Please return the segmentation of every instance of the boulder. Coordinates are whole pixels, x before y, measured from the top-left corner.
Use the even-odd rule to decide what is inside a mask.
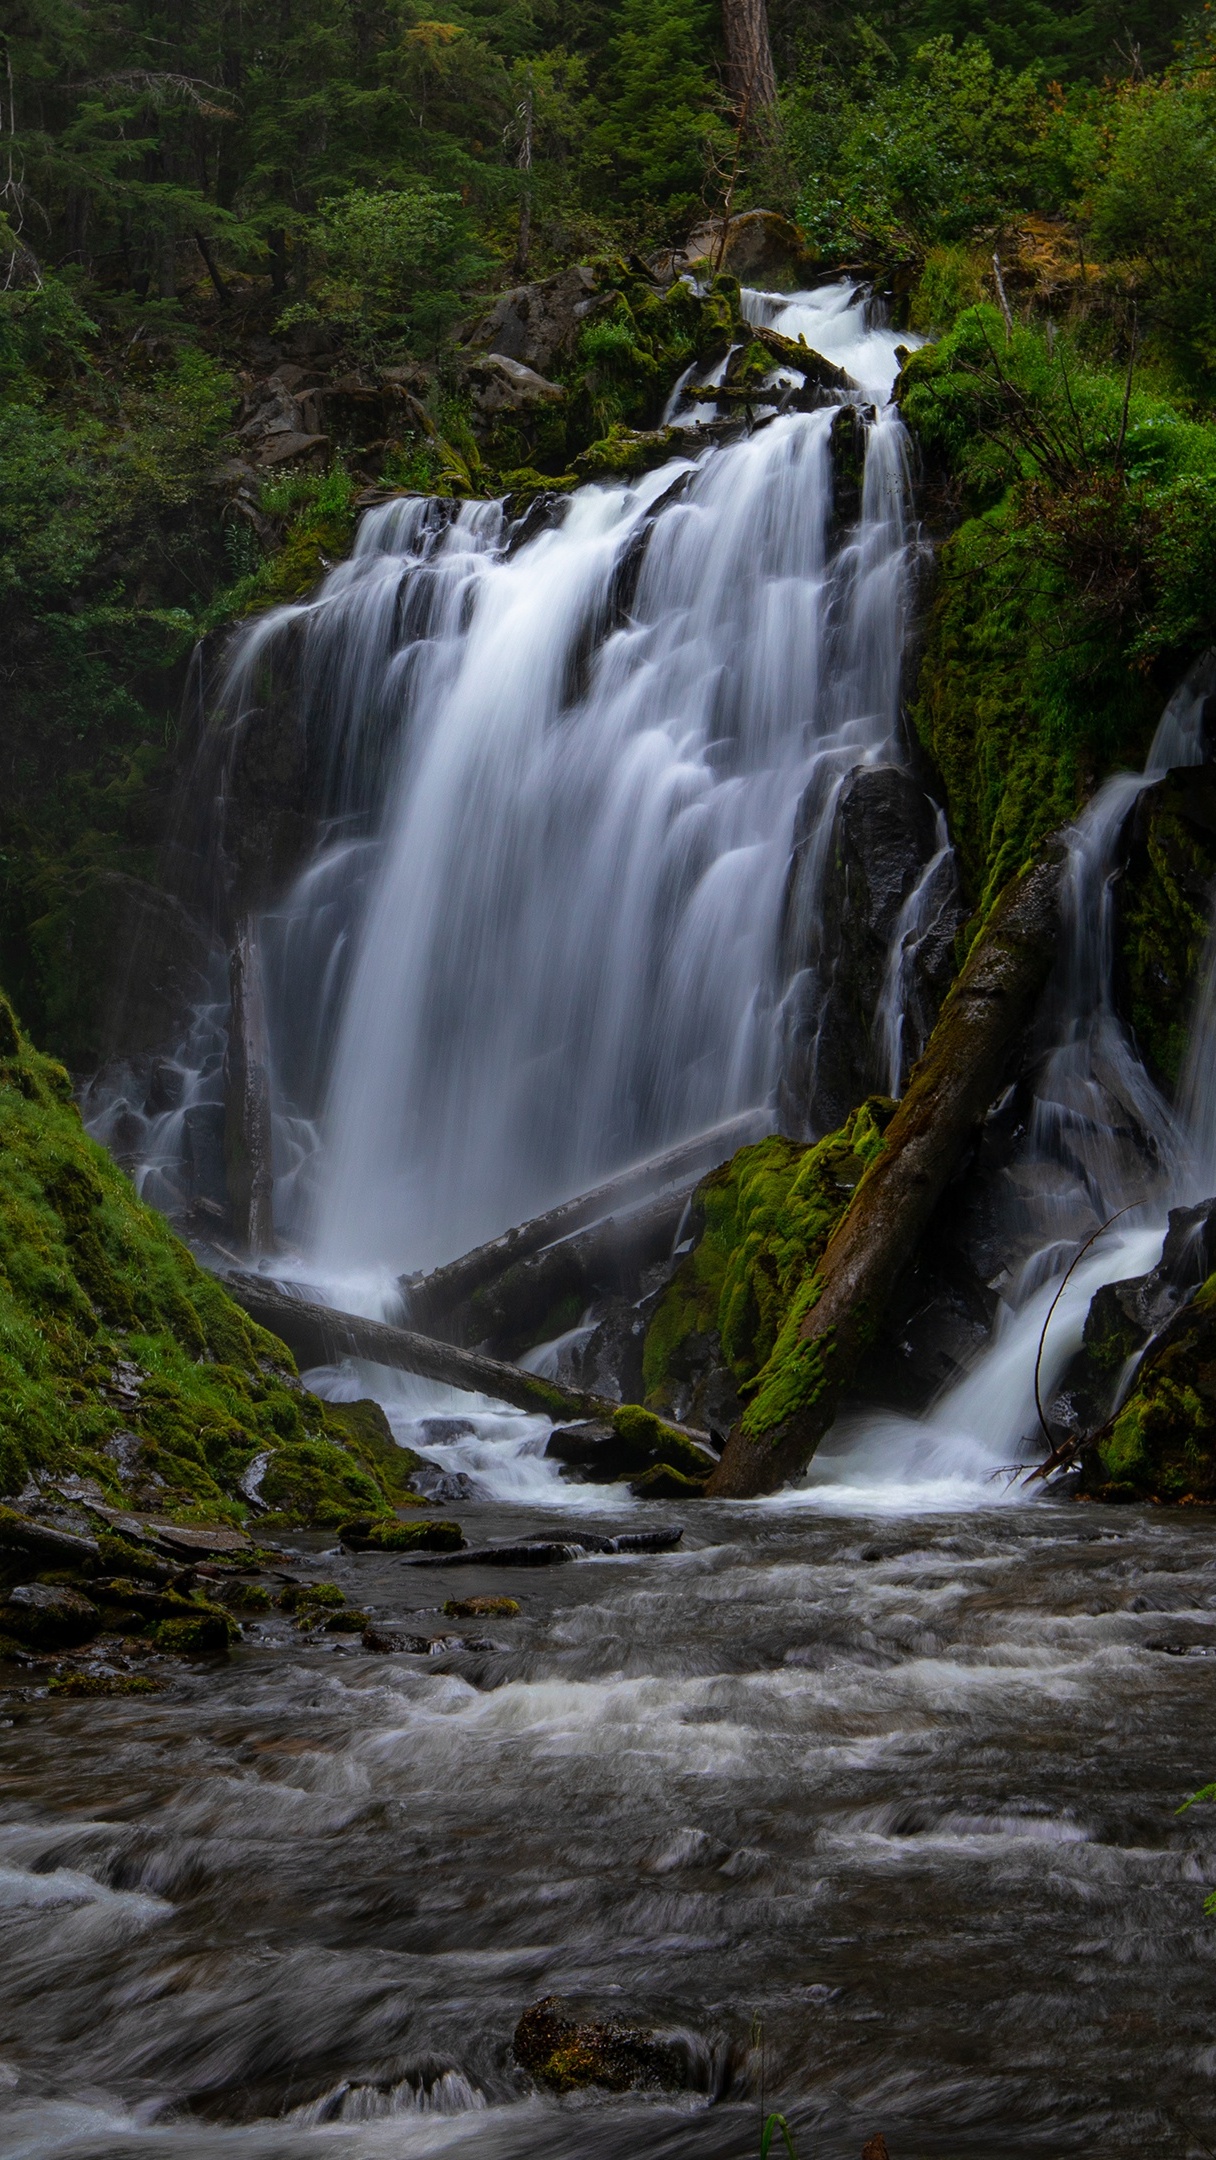
[[[557,360],[572,352],[579,325],[592,303],[596,289],[596,274],[587,266],[574,266],[542,281],[520,285],[500,295],[487,312],[465,336],[466,346],[519,362],[541,375]]]
[[[608,1484],[662,1466],[682,1472],[686,1483],[707,1477],[717,1459],[708,1447],[636,1404],[622,1405],[611,1420],[588,1420],[553,1430],[546,1448],[546,1457],[557,1461],[580,1482]]]
[[[13,1586],[0,1606],[0,1632],[36,1649],[54,1649],[72,1647],[92,1638],[101,1628],[101,1613],[91,1601],[76,1591],[63,1586],[32,1582]]]
[[[1153,1078],[1168,1092],[1175,1087],[1182,1068],[1192,1016],[1195,983],[1209,933],[1212,889],[1216,874],[1216,765],[1173,770],[1137,796],[1125,831],[1126,868],[1115,886],[1118,1002]]]
[[[474,418],[484,420],[492,419],[505,412],[526,413],[547,405],[559,404],[565,400],[565,391],[525,364],[497,352],[492,352],[482,359],[469,362],[466,372]]]
[[[0,1558],[15,1555],[34,1558],[43,1566],[69,1567],[86,1570],[100,1564],[100,1552],[96,1539],[67,1532],[30,1518],[8,1507],[0,1506]]]
[[[808,288],[822,272],[821,259],[796,224],[775,212],[757,208],[729,218],[723,247],[721,219],[709,221],[690,235],[683,252],[687,265],[692,269],[718,268],[746,284],[768,290],[787,292]]]
[[[341,1544],[348,1550],[392,1553],[421,1552],[451,1553],[462,1549],[466,1541],[458,1524],[448,1521],[418,1521],[407,1523],[391,1519],[358,1518],[343,1524],[338,1533]]]
[[[661,1461],[630,1482],[629,1490],[635,1498],[656,1500],[693,1499],[702,1497],[705,1487],[705,1479],[691,1477]]]

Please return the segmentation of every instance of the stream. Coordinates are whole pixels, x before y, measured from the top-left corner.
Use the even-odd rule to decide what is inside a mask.
[[[287,1539],[379,1622],[404,1621],[432,1646],[387,1653],[256,1617],[226,1664],[182,1669],[160,1695],[85,1703],[34,1697],[0,1711],[0,2154],[7,2160],[357,2160],[474,2151],[480,2160],[754,2160],[766,2109],[784,2110],[799,2160],[851,2160],[880,2132],[893,2160],[1183,2160],[1216,2151],[1216,1928],[1202,1908],[1216,1865],[1216,1810],[1177,1811],[1216,1768],[1216,1548],[1207,1511],[1112,1508],[1027,1497],[1037,1352],[1048,1307],[1084,1237],[1122,1211],[1068,1283],[1041,1364],[1045,1396],[1059,1383],[1098,1285],[1154,1265],[1170,1205],[1214,1190],[1213,987],[1176,1124],[1113,1010],[1110,915],[1116,834],[1137,788],[1202,754],[1195,701],[1167,711],[1145,774],[1112,779],[1074,830],[1063,949],[1006,1220],[1010,1265],[989,1347],[920,1417],[851,1406],[798,1488],[761,1503],[671,1505],[559,1480],[543,1421],[371,1369],[307,1375],[321,1393],[379,1396],[398,1435],[441,1469],[469,1544],[681,1522],[679,1549],[518,1570],[328,1552],[324,1533]],[[435,1263],[644,1152],[771,1098],[790,1012],[814,1018],[830,958],[808,936],[792,982],[779,967],[793,846],[812,932],[839,790],[859,765],[900,765],[899,678],[915,545],[903,427],[887,406],[897,343],[845,285],[789,300],[749,294],[751,312],[850,367],[865,455],[853,524],[840,524],[830,443],[839,407],[776,414],[747,441],[679,461],[624,490],[580,489],[562,523],[513,546],[497,505],[384,504],[313,602],[263,619],[238,650],[226,690],[231,730],[255,724],[275,641],[303,655],[301,713],[333,749],[333,793],[316,853],[262,924],[273,1062],[280,1275],[297,1269],[351,1311],[386,1312],[401,1267]],[[681,2092],[541,2096],[513,2063],[518,2018],[547,1996],[670,2037],[686,2068]],[[199,1009],[169,1109],[119,1089],[93,1117],[102,1138],[124,1129],[148,1199],[181,1205],[183,1135],[222,1111],[223,1003]],[[876,1032],[884,1085],[901,1083],[908,965],[950,845],[939,829],[894,927]],[[447,1599],[517,1597],[519,1615],[452,1623]]]
[[[1216,1855],[1212,1813],[1175,1811],[1210,1769],[1216,1705],[1216,1561],[1207,1517],[1037,1503],[911,1511],[894,1490],[864,1513],[848,1498],[685,1509],[683,1547],[669,1556],[593,1559],[543,1571],[410,1566],[379,1556],[326,1559],[325,1571],[363,1605],[443,1637],[442,1601],[481,1592],[519,1597],[521,1616],[480,1622],[486,1647],[378,1657],[333,1636],[301,1646],[279,1615],[253,1622],[226,1668],[190,1672],[150,1700],[24,1705],[0,1726],[4,1787],[0,1850],[0,2150],[11,2160],[310,2160],[473,2151],[482,2156],[755,2155],[761,2105],[784,2108],[802,2160],[844,2160],[882,2130],[894,2159],[1210,2153],[1216,1934],[1201,1907]],[[689,2065],[684,2095],[530,2096],[508,2053],[519,2013],[549,1993],[678,2036]],[[552,1509],[484,1503],[461,1511],[471,1540],[561,1529]]]

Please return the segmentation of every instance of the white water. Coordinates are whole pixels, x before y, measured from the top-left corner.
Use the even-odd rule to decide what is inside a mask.
[[[779,1042],[778,938],[794,819],[808,787],[825,840],[840,780],[862,760],[894,756],[910,519],[903,429],[894,411],[870,414],[860,525],[842,536],[833,523],[830,408],[778,416],[744,440],[669,464],[632,487],[580,489],[561,523],[511,552],[499,505],[469,504],[446,522],[424,501],[399,500],[365,516],[354,552],[308,608],[283,610],[248,634],[224,696],[233,725],[252,709],[277,639],[303,640],[302,696],[330,745],[338,805],[377,793],[381,815],[369,835],[347,819],[264,926],[283,1150],[275,1201],[281,1230],[306,1247],[312,1279],[349,1284],[440,1261],[654,1148],[767,1099]],[[867,328],[864,307],[842,286],[788,300],[752,294],[748,307],[840,360],[881,401],[895,376],[895,335]]]

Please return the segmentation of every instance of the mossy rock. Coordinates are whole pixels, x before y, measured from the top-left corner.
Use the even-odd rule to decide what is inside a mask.
[[[679,2088],[687,2082],[685,2066],[677,2050],[648,2032],[620,2024],[575,2020],[565,2015],[560,1999],[550,1996],[523,2012],[512,2039],[516,2059],[536,2083],[558,2094],[591,2087],[618,2093],[637,2087]]]
[[[48,1684],[48,1694],[73,1699],[97,1699],[152,1694],[159,1691],[159,1682],[147,1676],[82,1670],[54,1676]]]
[[[670,1500],[699,1498],[704,1494],[705,1479],[691,1476],[663,1461],[655,1464],[630,1482],[629,1490],[634,1497],[640,1499]]]
[[[226,1653],[232,1642],[239,1639],[240,1629],[227,1613],[217,1608],[199,1609],[189,1615],[159,1621],[153,1630],[152,1639],[158,1649],[174,1655],[216,1655]]]
[[[449,1552],[463,1549],[466,1541],[458,1524],[448,1520],[404,1523],[392,1518],[373,1520],[362,1518],[343,1524],[338,1531],[342,1543],[352,1550],[397,1553],[415,1551]]]
[[[279,1608],[286,1613],[293,1614],[307,1607],[335,1610],[346,1605],[345,1594],[339,1586],[329,1581],[288,1583],[279,1595],[278,1602]]]
[[[442,1607],[443,1616],[456,1618],[497,1617],[507,1618],[519,1616],[521,1609],[519,1601],[511,1597],[488,1595],[479,1595],[464,1599],[448,1599]]]
[[[682,438],[675,429],[665,428],[641,431],[616,422],[600,440],[593,442],[574,459],[574,470],[580,482],[634,479],[664,463],[677,454],[682,445]]]
[[[77,1590],[60,1585],[35,1583],[14,1585],[0,1605],[0,1632],[32,1648],[49,1649],[75,1646],[89,1640],[99,1632],[102,1624],[102,1614],[96,1605]]]
[[[1110,1424],[1098,1434],[1083,1460],[1083,1489],[1096,1498],[1130,1497],[1168,1502],[1197,1501],[1216,1504],[1216,1276],[1211,1276],[1150,1347],[1127,1399]]]
[[[714,1464],[714,1459],[706,1449],[647,1409],[636,1405],[622,1405],[613,1414],[612,1425],[623,1466],[629,1470],[643,1470],[659,1465],[676,1467],[689,1479],[706,1478]]]
[[[325,1402],[325,1423],[328,1436],[351,1454],[394,1501],[424,1504],[410,1489],[409,1478],[422,1465],[422,1458],[412,1449],[397,1442],[382,1406],[372,1398],[362,1398],[352,1402]]]

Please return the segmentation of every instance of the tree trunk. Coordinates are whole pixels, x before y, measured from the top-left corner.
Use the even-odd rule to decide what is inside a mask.
[[[279,1283],[253,1276],[235,1275],[223,1278],[223,1286],[252,1319],[284,1342],[303,1366],[329,1364],[351,1357],[406,1371],[561,1421],[611,1417],[618,1406],[599,1397],[572,1391],[506,1363],[402,1329],[346,1313],[292,1295]]]
[[[226,1065],[225,1154],[229,1198],[236,1237],[252,1254],[268,1253],[274,1249],[271,1096],[269,1070],[269,1053],[259,948],[251,920],[247,919],[238,928],[230,958],[231,1007]]]
[[[954,986],[884,1138],[883,1151],[862,1179],[812,1278],[818,1293],[792,1339],[782,1338],[706,1489],[711,1497],[744,1497],[773,1491],[804,1471],[882,1324],[885,1307],[968,1143],[1005,1081],[1011,1051],[1028,1023],[1051,968],[1058,941],[1061,854],[1053,846],[1005,891]]]
[[[776,88],[765,0],[723,0],[722,13],[727,56],[729,90],[737,112],[746,112],[753,121],[759,121],[776,103]]]
[[[520,1261],[670,1183],[701,1177],[741,1146],[772,1131],[772,1120],[765,1111],[749,1111],[625,1170],[609,1180],[427,1274],[404,1275],[399,1281],[410,1321],[432,1330],[473,1296]]]

